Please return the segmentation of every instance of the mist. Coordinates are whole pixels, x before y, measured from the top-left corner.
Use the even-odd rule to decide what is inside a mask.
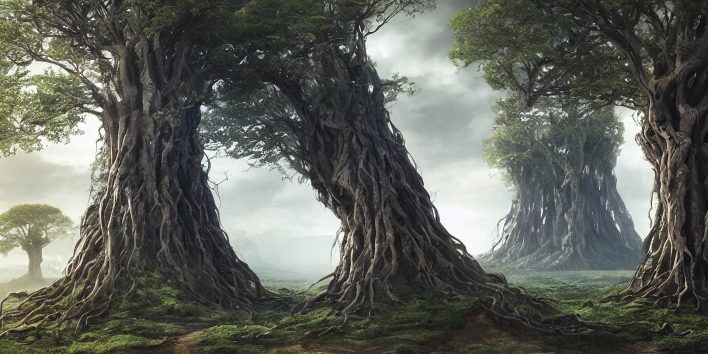
[[[508,211],[512,196],[498,172],[487,167],[482,158],[482,143],[491,133],[494,114],[492,107],[499,94],[491,90],[475,69],[458,70],[446,56],[451,46],[451,35],[446,24],[454,11],[469,6],[470,1],[447,1],[440,3],[435,11],[412,18],[399,17],[369,39],[369,51],[383,78],[399,72],[415,82],[420,91],[413,97],[402,97],[390,107],[392,120],[401,130],[440,212],[443,223],[451,233],[462,240],[473,255],[488,251],[494,239],[496,222]],[[305,286],[332,271],[338,260],[336,237],[339,221],[315,199],[315,193],[308,184],[300,184],[292,171],[288,176],[265,168],[251,168],[247,162],[213,157],[210,178],[214,184],[223,225],[237,254],[267,282],[271,274]],[[0,159],[0,212],[18,203],[46,203],[60,208],[77,223],[88,204],[90,188],[90,165],[95,156],[98,125],[97,119],[89,118],[82,126],[84,134],[74,138],[67,144],[48,144],[43,151]],[[648,231],[652,172],[633,139],[638,129],[630,111],[619,111],[625,125],[625,140],[617,165],[618,188],[633,218],[638,233],[643,237]],[[43,270],[46,278],[59,278],[77,240],[77,236],[52,242],[44,251]],[[6,256],[0,256],[0,283],[16,278],[26,273],[27,255],[15,249]]]

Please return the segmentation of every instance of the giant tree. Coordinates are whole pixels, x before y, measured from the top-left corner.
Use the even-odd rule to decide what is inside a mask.
[[[654,193],[657,202],[652,227],[644,242],[644,259],[630,285],[623,293],[629,297],[649,297],[678,305],[688,300],[699,307],[708,296],[708,254],[706,250],[708,205],[706,187],[706,155],[708,100],[708,34],[708,4],[702,1],[640,1],[636,0],[604,1],[527,0],[520,3],[546,22],[552,22],[566,34],[570,47],[589,49],[593,52],[613,51],[619,54],[619,60],[590,62],[581,70],[587,82],[620,88],[611,101],[640,111],[642,130],[637,139],[655,172]],[[569,91],[590,100],[596,100],[600,90]],[[507,10],[502,16],[512,24],[526,15]],[[555,49],[538,42],[537,53],[553,53]],[[560,70],[574,67],[562,61],[553,61],[550,65]],[[505,4],[499,3],[498,8],[506,9]],[[516,51],[506,46],[508,54]]]
[[[56,239],[68,236],[72,228],[72,221],[57,208],[42,204],[19,204],[0,214],[0,253],[5,253],[16,248],[20,248],[27,253],[29,261],[27,279],[34,281],[39,281],[43,279],[42,275],[41,264],[43,260],[42,253],[43,248]]]
[[[240,83],[249,66],[255,67],[251,87],[229,84],[228,80],[220,86],[221,103],[210,108],[207,121],[213,122],[208,134],[218,146],[224,147],[233,157],[251,157],[261,163],[276,163],[284,161],[312,185],[319,200],[341,220],[340,260],[325,291],[298,307],[307,310],[312,304],[325,303],[346,318],[350,314],[371,312],[377,302],[409,298],[427,292],[457,292],[480,296],[483,304],[500,316],[524,320],[526,324],[537,325],[518,311],[513,301],[519,292],[508,287],[503,277],[485,272],[460,241],[446,230],[418,171],[407,150],[401,133],[393,124],[386,105],[405,85],[404,80],[382,80],[366,51],[366,39],[396,14],[418,12],[430,4],[426,1],[403,1],[359,0],[330,3],[326,6],[310,6],[319,12],[320,26],[305,34],[287,31],[298,26],[276,26],[287,30],[270,37],[289,38],[290,43],[300,43],[298,47],[278,50],[278,44],[262,40],[243,50],[246,56],[237,58],[243,64],[233,73]],[[250,9],[270,19],[278,19],[278,11],[268,12],[268,5]]]
[[[551,20],[528,8],[523,1],[491,1],[481,1],[477,7],[461,11],[450,23],[455,35],[455,44],[451,54],[452,59],[462,67],[478,64],[492,88],[505,90],[508,97],[501,101],[493,135],[486,145],[486,158],[491,165],[501,169],[514,189],[515,195],[510,211],[500,222],[498,241],[483,259],[485,263],[531,269],[631,269],[639,263],[641,241],[635,230],[630,216],[616,188],[616,178],[613,171],[621,139],[622,126],[608,108],[599,109],[589,102],[571,97],[583,92],[595,92],[597,102],[607,102],[620,96],[618,92],[629,89],[619,84],[596,82],[586,72],[587,65],[603,63],[605,72],[626,77],[622,67],[612,64],[620,55],[610,47],[589,47],[575,45],[576,37],[587,37],[588,33],[571,33]]]
[[[28,111],[43,112],[68,95],[82,104],[71,105],[82,113],[97,116],[101,123],[106,174],[101,194],[94,199],[81,221],[80,239],[63,277],[53,284],[32,294],[18,306],[2,312],[2,334],[22,333],[50,323],[84,326],[92,319],[107,314],[140,283],[141,275],[157,274],[192,298],[206,305],[235,307],[250,309],[263,293],[257,276],[235,255],[221,226],[218,213],[202,163],[204,155],[197,133],[201,116],[201,104],[218,78],[219,71],[212,65],[229,30],[230,18],[242,5],[244,1],[116,0],[29,1],[10,0],[0,3],[0,40],[8,58],[18,70],[33,70],[42,65],[49,66],[71,89],[48,92],[38,100],[26,102]]]
[[[610,109],[593,109],[574,102],[559,103],[553,100],[539,99],[533,108],[529,108],[515,95],[499,103],[500,112],[496,119],[493,133],[485,145],[485,157],[490,165],[500,169],[515,193],[510,211],[500,222],[498,240],[491,251],[481,257],[483,263],[497,266],[539,270],[578,269],[632,269],[639,263],[641,241],[634,229],[632,221],[616,188],[616,180],[613,170],[622,139],[622,125]]]

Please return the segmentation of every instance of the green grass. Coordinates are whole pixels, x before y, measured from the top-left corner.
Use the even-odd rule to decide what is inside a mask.
[[[437,294],[421,295],[403,304],[380,305],[371,317],[352,318],[345,326],[341,326],[341,319],[331,316],[328,309],[321,308],[302,315],[290,315],[286,310],[265,310],[252,316],[230,311],[211,311],[192,302],[157,276],[148,275],[143,285],[130,300],[122,304],[111,319],[96,324],[77,336],[68,335],[65,342],[55,343],[46,338],[30,345],[5,340],[0,342],[0,353],[119,353],[135,348],[162,348],[168,339],[193,333],[189,346],[197,353],[297,353],[306,350],[333,351],[347,349],[368,352],[415,353],[435,350],[472,353],[495,353],[549,351],[568,353],[617,353],[628,352],[632,343],[640,343],[654,349],[667,352],[701,352],[708,348],[708,315],[697,313],[686,307],[679,310],[657,307],[649,301],[641,300],[622,304],[605,300],[608,296],[619,292],[631,277],[631,272],[540,272],[510,274],[508,280],[533,295],[557,300],[557,310],[580,316],[585,320],[606,324],[595,328],[593,333],[582,335],[538,335],[476,315],[480,313],[478,298]],[[312,288],[308,293],[289,291],[284,293],[300,300],[318,290]],[[675,330],[671,333],[659,332],[662,323],[670,323]],[[324,336],[316,335],[328,327],[336,330]],[[278,289],[290,284],[277,282]]]

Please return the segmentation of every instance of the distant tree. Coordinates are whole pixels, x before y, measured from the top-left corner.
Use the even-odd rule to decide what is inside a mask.
[[[531,109],[514,95],[500,102],[493,133],[485,145],[485,158],[490,165],[501,170],[515,194],[510,211],[500,222],[498,241],[481,259],[486,264],[514,268],[539,270],[618,269],[632,269],[639,263],[641,240],[636,232],[631,218],[617,190],[614,169],[622,138],[623,127],[611,109],[595,109],[575,103],[560,104],[550,99],[539,99]]]
[[[704,1],[682,0],[677,1],[603,0],[512,0],[496,2],[490,9],[497,17],[493,22],[502,26],[488,27],[497,34],[486,38],[506,38],[522,34],[523,43],[534,43],[533,53],[543,60],[542,72],[554,71],[584,78],[572,87],[549,87],[545,92],[571,94],[595,103],[615,103],[640,111],[642,130],[636,137],[655,173],[653,194],[657,201],[652,227],[644,242],[644,258],[630,285],[623,293],[627,297],[649,297],[661,302],[678,305],[688,301],[700,309],[708,297],[708,258],[705,245],[708,238],[708,188],[705,182],[708,178],[708,123],[708,49],[708,3]],[[523,47],[502,44],[503,40],[494,43],[498,56],[513,60],[526,52]],[[590,57],[600,55],[593,60],[575,60],[574,53],[584,53]]]
[[[623,127],[610,108],[598,108],[621,98],[621,90],[630,90],[624,84],[596,82],[586,68],[599,62],[606,64],[602,69],[621,77],[627,75],[624,68],[615,64],[621,56],[611,47],[594,42],[597,47],[575,46],[576,35],[566,32],[552,19],[544,17],[522,1],[482,0],[477,7],[460,11],[450,23],[456,38],[450,57],[460,66],[479,65],[487,81],[493,88],[504,90],[508,95],[500,103],[494,131],[485,148],[485,155],[489,164],[502,170],[516,193],[510,211],[500,223],[498,243],[483,258],[486,263],[526,269],[631,269],[639,263],[641,240],[634,229],[632,220],[617,190],[614,169],[622,138]],[[572,97],[588,90],[594,91],[596,95],[594,103]]]
[[[28,254],[29,264],[27,277],[34,281],[41,281],[43,277],[41,268],[43,248],[56,239],[70,235],[72,228],[73,222],[57,208],[42,204],[21,204],[11,208],[0,215],[0,252],[5,254],[14,248],[20,248]]]

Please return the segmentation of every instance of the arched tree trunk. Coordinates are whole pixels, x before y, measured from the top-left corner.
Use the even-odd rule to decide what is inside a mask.
[[[173,65],[165,65],[158,41],[141,40],[136,44],[124,46],[117,60],[116,94],[107,93],[103,107],[104,146],[107,166],[107,177],[104,190],[88,209],[82,220],[79,241],[63,277],[52,285],[34,293],[17,308],[1,313],[5,331],[12,333],[27,330],[27,325],[42,327],[49,323],[75,321],[78,329],[84,327],[91,319],[105,315],[129,293],[145,273],[158,273],[173,285],[203,304],[249,310],[264,292],[260,281],[247,265],[238,259],[221,227],[219,214],[201,163],[204,156],[196,131],[201,119],[200,104],[187,105],[184,98],[175,96],[185,85],[189,91],[190,82],[177,80],[186,53],[175,52]]]
[[[538,304],[535,300],[508,286],[503,276],[485,272],[460,241],[449,233],[441,223],[440,217],[406,148],[400,132],[392,123],[386,110],[382,83],[372,64],[368,62],[362,37],[355,55],[340,52],[335,49],[323,54],[315,69],[315,81],[308,72],[300,82],[278,75],[272,75],[272,80],[292,103],[302,121],[302,133],[298,136],[300,149],[297,169],[307,177],[318,194],[318,198],[341,220],[341,239],[340,260],[325,291],[297,307],[296,311],[309,308],[315,303],[326,303],[345,318],[353,313],[370,313],[376,303],[413,297],[432,292],[455,292],[479,296],[486,307],[501,317],[523,321],[529,325],[549,330],[552,326],[544,326],[520,313],[515,307],[519,302]]]
[[[43,277],[41,267],[41,263],[43,262],[42,253],[42,247],[29,247],[25,249],[28,256],[29,262],[27,275],[30,280],[35,281],[42,281]]]
[[[650,99],[650,107],[645,113],[642,130],[637,139],[655,172],[654,191],[657,203],[653,225],[644,243],[645,256],[630,286],[625,292],[625,296],[648,296],[656,298],[658,302],[667,301],[678,305],[687,301],[700,307],[708,297],[708,252],[706,248],[708,240],[708,209],[707,205],[708,191],[708,99],[706,95],[708,80],[705,59],[701,62],[697,59],[685,63],[669,75],[657,81],[652,90],[657,93]]]

